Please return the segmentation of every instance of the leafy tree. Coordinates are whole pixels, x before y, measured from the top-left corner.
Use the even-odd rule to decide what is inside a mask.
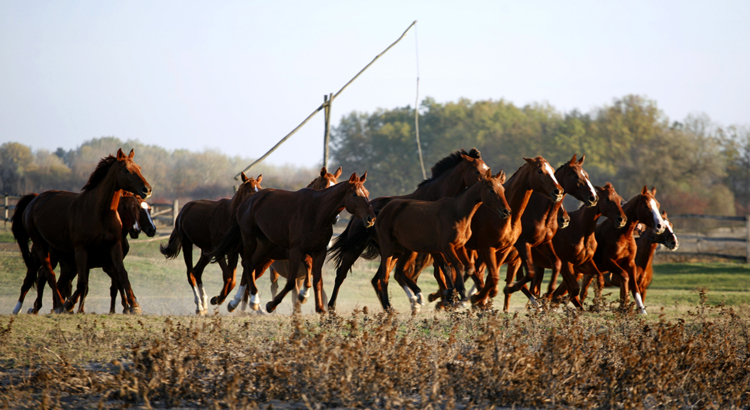
[[[8,142],[0,145],[0,179],[2,183],[3,192],[7,194],[23,192],[22,179],[25,175],[25,171],[28,166],[33,160],[33,156],[30,148],[22,144],[15,142]]]

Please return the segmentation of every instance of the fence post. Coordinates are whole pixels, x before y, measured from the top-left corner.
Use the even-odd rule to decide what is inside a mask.
[[[7,222],[9,218],[9,213],[8,198],[8,194],[5,194],[4,197],[4,226],[7,226]]]
[[[746,263],[750,263],[750,216],[746,216],[745,218],[746,226]]]
[[[173,205],[173,226],[176,226],[176,221],[178,214],[179,210],[179,206],[178,201],[179,200],[175,199]]]

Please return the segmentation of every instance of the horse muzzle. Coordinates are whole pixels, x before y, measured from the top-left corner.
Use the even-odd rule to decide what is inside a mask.
[[[586,205],[588,207],[592,207],[597,205],[598,203],[598,197],[592,195],[587,198]]]
[[[507,208],[503,208],[505,209],[500,209],[496,210],[496,211],[502,219],[506,219],[510,217],[512,212],[511,213],[511,209]]]
[[[615,221],[618,225],[618,228],[622,228],[626,225],[627,221],[627,219],[626,217],[618,216]]]
[[[372,227],[375,223],[376,218],[371,216],[367,216],[364,221],[367,228],[368,228]]]
[[[144,200],[148,199],[151,195],[152,191],[151,187],[149,187],[144,185],[137,194]]]
[[[555,203],[561,202],[563,200],[564,196],[564,191],[558,189],[554,189],[551,194],[550,197],[553,201]]]

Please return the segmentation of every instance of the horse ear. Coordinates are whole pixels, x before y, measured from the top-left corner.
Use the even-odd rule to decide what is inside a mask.
[[[325,177],[325,176],[327,173],[327,169],[325,166],[321,168],[320,175],[321,177]]]
[[[256,181],[259,185],[260,184],[263,178],[263,174],[259,174],[257,178],[256,177]]]
[[[667,212],[664,210],[663,209],[661,214],[662,218],[666,220],[667,218],[668,220],[667,216]]]
[[[651,192],[652,196],[656,196],[656,192],[657,192],[655,187],[652,187],[652,188]]]
[[[495,178],[498,179],[499,179],[500,184],[504,184],[506,179],[506,175],[503,169],[501,169],[501,171],[497,174]]]
[[[648,189],[646,185],[644,185],[644,187],[642,189],[641,194],[644,195],[645,195],[649,193]]]
[[[467,161],[471,162],[475,159],[467,155],[463,154],[461,154],[462,158]]]
[[[127,158],[132,160],[134,156],[134,149],[131,149],[131,150],[128,156],[129,157]]]
[[[352,183],[356,183],[358,179],[355,171],[350,177],[349,182]]]
[[[125,154],[123,152],[121,148],[119,148],[117,152],[117,160],[121,160],[125,158]]]
[[[535,163],[534,162],[534,160],[533,159],[524,157],[523,159],[528,163],[531,164]]]
[[[484,176],[487,180],[491,179],[492,177],[491,169],[488,168]]]
[[[577,156],[575,153],[569,163],[570,164],[572,165],[576,163],[577,161]]]
[[[367,171],[365,171],[361,177],[360,179],[360,183],[364,183],[366,179],[367,175]]]
[[[585,157],[585,154],[583,154],[578,162],[579,165],[583,165]]]
[[[334,175],[334,177],[338,179],[341,176],[342,172],[342,167],[340,166],[337,170],[333,175]]]
[[[244,172],[241,172],[241,179],[243,183],[247,182],[249,178],[248,178]]]

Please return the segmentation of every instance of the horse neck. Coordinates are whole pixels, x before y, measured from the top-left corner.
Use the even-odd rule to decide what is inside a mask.
[[[400,197],[406,199],[417,199],[431,201],[435,201],[442,198],[455,196],[465,190],[466,186],[462,180],[460,166],[455,166],[450,171],[441,175],[434,180],[430,181],[418,187],[413,193]]]
[[[512,212],[511,216],[511,220],[514,225],[520,222],[520,220],[524,213],[533,192],[533,189],[527,181],[527,167],[523,165],[510,179],[505,186],[505,194]]]
[[[114,164],[109,170],[106,176],[94,187],[88,189],[80,194],[81,199],[88,212],[94,212],[89,215],[102,215],[111,212],[117,213],[121,197],[123,192],[118,186],[115,178],[111,176],[116,170]]]
[[[482,182],[478,182],[467,189],[466,189],[458,195],[452,198],[452,202],[457,215],[462,219],[467,218],[471,218],[482,203],[481,194],[482,186]]]
[[[626,226],[618,230],[622,236],[628,235],[632,237],[634,230],[638,223],[637,214],[637,200],[631,200],[622,208],[627,218]]]
[[[230,214],[232,217],[233,220],[235,216],[240,205],[243,201],[240,194],[240,190],[238,190],[234,195],[230,203]]]
[[[602,214],[599,210],[597,206],[592,207],[583,207],[580,211],[580,221],[584,231],[585,236],[593,235],[595,231],[597,224],[598,220]],[[571,229],[569,227],[565,229]]]
[[[327,216],[324,219],[318,218],[318,221],[323,221],[320,223],[330,223],[345,207],[345,199],[348,188],[348,182],[342,182],[329,189],[318,191],[313,190],[313,197],[318,204],[318,213]]]
[[[645,249],[642,255],[643,259],[637,258],[636,260],[636,264],[643,268],[646,268],[648,264],[652,259],[659,244],[653,240],[651,235],[655,235],[655,233],[651,228],[647,228],[641,236],[638,242],[638,249]]]

